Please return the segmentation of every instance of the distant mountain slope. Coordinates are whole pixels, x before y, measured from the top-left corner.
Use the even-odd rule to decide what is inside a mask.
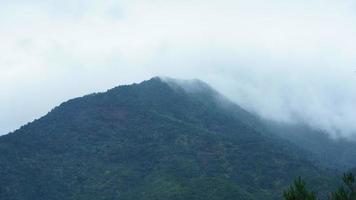
[[[350,170],[350,172],[352,172],[355,176],[356,174],[356,167]]]
[[[10,134],[0,137],[0,199],[9,200],[75,200],[98,200],[103,199],[138,200],[174,200],[199,199],[203,200],[258,199],[279,199],[282,190],[297,176],[307,177],[311,184],[321,190],[327,187],[326,172],[315,166],[297,147],[263,132],[265,129],[255,117],[227,100],[203,82],[197,81],[184,82],[170,79],[155,78],[138,84],[117,87],[104,93],[94,94],[71,100],[62,104],[40,119],[29,124]]]
[[[347,140],[342,138],[336,139],[330,138],[328,134],[324,132],[313,129],[305,125],[297,124],[293,125],[283,124],[279,124],[272,122],[265,122],[266,126],[270,128],[270,132],[274,133],[307,151],[309,151],[318,163],[323,166],[332,169],[336,169],[343,172],[355,166],[356,166],[356,141]]]

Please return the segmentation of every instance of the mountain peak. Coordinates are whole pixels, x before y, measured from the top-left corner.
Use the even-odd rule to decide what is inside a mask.
[[[161,101],[166,98],[170,97],[172,95],[177,97],[175,98],[181,98],[182,95],[191,95],[216,101],[217,100],[221,101],[224,99],[227,103],[227,99],[220,94],[209,85],[206,83],[198,79],[177,79],[169,77],[161,77],[157,76],[147,80],[141,82],[129,85],[119,86],[109,90],[105,93],[101,93],[101,95],[110,95],[113,93],[119,94],[128,92],[131,93],[136,93],[136,97],[140,97],[145,99],[149,98],[153,98],[157,101]]]
[[[190,93],[213,93],[217,94],[218,92],[211,87],[210,85],[203,81],[199,79],[178,79],[170,77],[164,76],[155,76],[148,80],[142,82],[137,85],[151,85],[162,86],[162,84],[166,84],[170,86],[173,89],[183,89],[185,92]]]
[[[45,116],[0,139],[0,199],[16,199],[20,200],[33,199],[63,199],[67,200],[78,199],[121,199],[125,200],[142,199],[148,200],[159,199],[229,199],[278,199],[281,189],[291,182],[294,176],[317,177],[325,172],[316,167],[296,151],[293,146],[284,145],[274,138],[265,136],[255,120],[245,111],[233,106],[226,109],[216,99],[217,93],[207,84],[199,80],[183,80],[168,78],[155,77],[142,83],[116,87],[105,92],[74,99],[62,104]]]
[[[185,90],[186,92],[191,93],[204,93],[208,92],[217,93],[209,84],[198,79],[177,79],[166,77],[161,77],[160,79],[168,84],[172,87],[175,88],[179,87]]]

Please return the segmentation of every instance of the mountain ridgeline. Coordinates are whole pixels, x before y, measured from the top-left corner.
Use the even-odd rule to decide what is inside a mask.
[[[105,200],[109,199],[116,200],[226,200],[281,199],[282,191],[298,176],[304,177],[316,191],[322,192],[331,187],[329,177],[334,175],[315,163],[308,152],[274,134],[256,117],[228,100],[202,81],[182,81],[170,79],[153,78],[138,84],[116,87],[104,93],[93,94],[70,100],[53,109],[47,115],[24,126],[12,133],[0,137],[0,200]]]

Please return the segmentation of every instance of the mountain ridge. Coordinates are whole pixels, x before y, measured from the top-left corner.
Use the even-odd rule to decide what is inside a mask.
[[[3,178],[0,182],[0,198],[8,199],[147,199],[278,199],[283,189],[297,176],[302,175],[306,177],[321,191],[328,187],[324,177],[327,173],[313,164],[296,148],[287,144],[273,136],[262,132],[265,128],[254,121],[254,116],[231,102],[226,101],[223,107],[218,99],[226,99],[220,95],[216,101],[216,93],[204,84],[189,89],[202,89],[199,93],[185,91],[179,84],[173,85],[172,78],[169,83],[159,78],[154,78],[142,83],[116,87],[105,92],[88,95],[67,101],[52,110],[45,116],[8,135],[0,137],[0,174]]]

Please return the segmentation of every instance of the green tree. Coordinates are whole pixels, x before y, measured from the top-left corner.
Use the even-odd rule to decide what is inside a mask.
[[[355,178],[353,174],[351,173],[345,173],[343,177],[343,179],[344,185],[340,187],[337,191],[331,194],[331,200],[356,200],[356,187]]]
[[[285,200],[315,200],[317,199],[315,194],[313,192],[309,192],[306,187],[305,183],[300,176],[297,180],[295,180],[293,185],[289,188],[283,192],[283,196]]]

